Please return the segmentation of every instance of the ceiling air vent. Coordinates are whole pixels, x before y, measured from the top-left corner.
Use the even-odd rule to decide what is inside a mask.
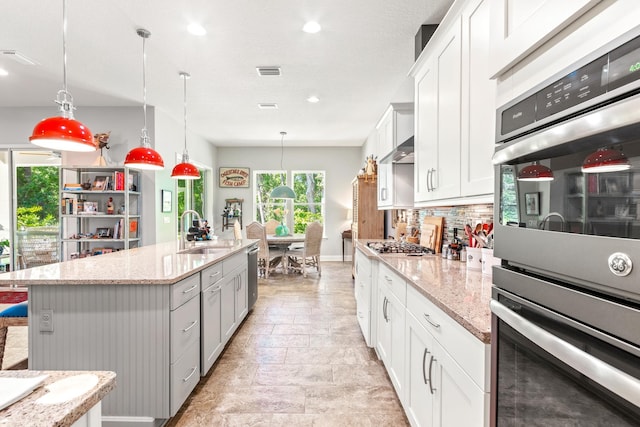
[[[274,66],[271,66],[267,67],[256,67],[256,68],[258,75],[263,76],[279,76],[281,75],[281,71],[280,67]]]
[[[275,103],[259,103],[258,106],[261,109],[278,109],[278,105]]]

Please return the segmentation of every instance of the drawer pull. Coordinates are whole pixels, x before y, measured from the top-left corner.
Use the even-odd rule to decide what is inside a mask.
[[[193,321],[191,325],[184,329],[183,328],[183,332],[186,332],[193,328],[198,322],[197,321]]]
[[[216,288],[210,290],[211,293],[216,293],[220,291],[221,290],[221,286],[217,286]]]
[[[215,273],[209,275],[210,279],[211,278],[218,276],[220,273],[220,271],[216,271]]]
[[[423,314],[423,316],[427,322],[433,326],[433,327],[437,328],[441,327],[439,326],[441,325],[431,320],[429,315],[427,314]]]
[[[389,276],[385,275],[385,279],[388,283],[392,284],[393,282],[393,281]]]
[[[195,373],[197,369],[197,366],[194,366],[192,369],[192,370],[189,375],[185,378],[183,378],[183,382],[187,382]]]
[[[195,285],[190,288],[183,291],[183,294],[186,294],[194,290],[199,286],[197,285]]]

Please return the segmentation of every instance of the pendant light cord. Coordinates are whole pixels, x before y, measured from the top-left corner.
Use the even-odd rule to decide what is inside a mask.
[[[281,136],[281,170],[283,170],[283,163],[284,145],[284,136],[287,135],[287,132],[283,131],[280,132]]]
[[[67,39],[66,35],[67,29],[67,23],[66,0],[62,0],[62,18],[63,29],[62,33],[63,67],[63,90],[58,91],[56,101],[55,101],[59,106],[62,116],[68,118],[73,119],[73,99],[71,95],[68,91],[67,80]]]
[[[188,162],[187,145],[187,81],[190,77],[189,73],[183,72],[179,73],[183,79],[184,83],[183,87],[184,99],[184,150],[182,162]]]
[[[142,48],[142,70],[143,92],[143,105],[144,125],[141,136],[141,141],[144,146],[148,146],[150,145],[148,133],[147,128],[147,107],[146,84],[146,39],[150,36],[150,32],[144,29],[138,29],[137,34],[143,39]]]

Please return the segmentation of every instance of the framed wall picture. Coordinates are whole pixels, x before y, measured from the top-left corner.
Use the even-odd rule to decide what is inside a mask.
[[[219,187],[224,188],[249,188],[250,168],[238,167],[219,167]]]
[[[540,199],[539,192],[533,192],[529,193],[525,193],[525,197],[526,215],[540,215],[540,205],[539,207]]]
[[[169,190],[161,190],[161,212],[171,212],[172,208],[172,192]]]

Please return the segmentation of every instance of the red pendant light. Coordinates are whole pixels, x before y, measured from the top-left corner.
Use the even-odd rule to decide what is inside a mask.
[[[144,124],[141,134],[141,146],[130,150],[125,159],[124,164],[129,167],[145,170],[161,170],[165,167],[161,155],[150,146],[150,138],[147,129],[147,121],[146,84],[146,62],[145,45],[146,39],[150,37],[150,32],[145,29],[137,29],[136,32],[143,40],[143,102]]]
[[[199,170],[193,164],[189,163],[189,158],[187,150],[187,107],[186,86],[186,82],[191,76],[185,72],[179,72],[180,75],[184,82],[184,149],[181,163],[177,164],[172,171],[171,177],[175,179],[185,179],[194,180],[200,178]]]
[[[597,173],[623,171],[631,168],[631,165],[628,159],[621,150],[603,147],[592,153],[584,160],[582,167],[582,173]]]
[[[522,169],[518,174],[517,179],[519,181],[552,181],[554,177],[552,170],[536,161]]]
[[[94,140],[92,132],[84,125],[80,122],[74,119],[73,114],[74,109],[72,96],[67,90],[66,59],[66,29],[67,25],[66,10],[66,0],[63,0],[63,89],[58,92],[56,102],[59,106],[60,116],[51,117],[43,120],[34,127],[32,134],[29,139],[35,145],[49,149],[53,149],[61,151],[91,152],[97,150],[97,145]]]

